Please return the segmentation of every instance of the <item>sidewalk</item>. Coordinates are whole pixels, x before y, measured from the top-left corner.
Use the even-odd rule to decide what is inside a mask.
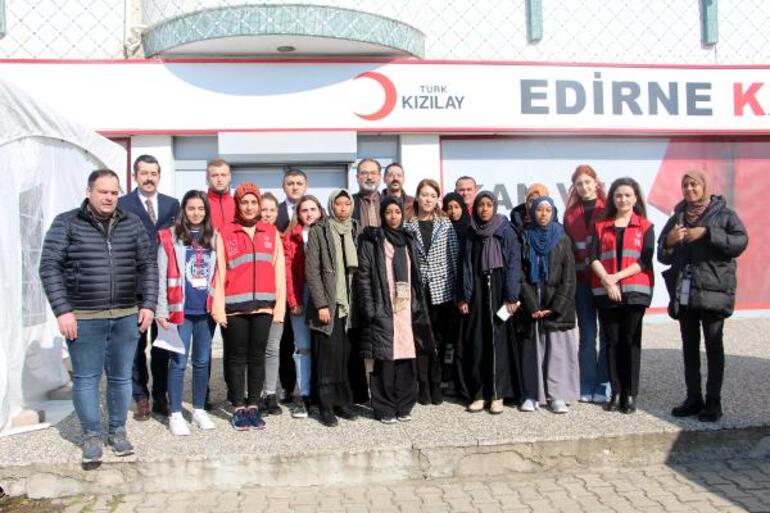
[[[216,431],[194,433],[189,437],[174,438],[158,417],[141,424],[130,419],[127,428],[137,451],[133,457],[118,459],[105,450],[105,462],[98,470],[86,471],[80,468],[79,429],[74,414],[52,429],[0,439],[0,484],[8,493],[44,497],[89,493],[179,492],[211,488],[226,490],[244,486],[354,484],[410,479],[458,477],[625,463],[656,464],[680,457],[744,453],[756,456],[770,455],[770,386],[770,319],[736,319],[727,321],[725,332],[727,363],[723,399],[725,416],[720,423],[704,424],[692,419],[675,419],[669,415],[671,407],[683,399],[684,391],[678,326],[672,321],[645,325],[639,411],[634,415],[604,412],[599,405],[575,404],[568,415],[555,415],[544,409],[534,413],[523,413],[508,407],[503,415],[467,414],[462,405],[447,403],[440,406],[415,406],[412,422],[388,426],[365,417],[353,422],[341,421],[336,429],[323,428],[315,419],[293,420],[285,410],[284,415],[267,417],[266,431],[239,433],[230,428],[225,410],[215,412]],[[214,400],[224,398],[220,360],[216,361],[211,394]]]

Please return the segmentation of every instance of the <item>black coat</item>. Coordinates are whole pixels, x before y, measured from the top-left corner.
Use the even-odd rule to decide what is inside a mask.
[[[88,310],[95,311],[111,309],[137,307],[137,285],[143,287],[144,293],[138,306],[155,311],[158,294],[158,279],[157,256],[152,250],[147,233],[139,218],[118,208],[109,233],[105,233],[101,225],[87,212],[87,199],[79,208],[58,215],[47,232],[43,246],[39,270],[47,298],[56,316],[76,310]]]
[[[394,331],[393,318],[393,310],[387,278],[386,261],[384,250],[385,235],[381,228],[367,227],[359,238],[359,265],[357,277],[357,296],[360,301],[361,326],[363,331],[360,343],[360,350],[363,357],[379,360],[392,360]],[[417,354],[425,354],[435,351],[425,296],[422,288],[415,245],[411,234],[407,232],[408,242],[408,253],[411,264],[412,326]]]
[[[521,246],[515,230],[510,222],[504,222],[493,235],[500,243],[505,268],[504,301],[516,302],[519,298],[522,278],[521,267]],[[473,229],[469,228],[465,237],[460,243],[460,253],[458,261],[458,284],[457,299],[470,303],[474,293],[475,284],[474,280],[475,272],[473,268],[473,247],[474,241],[477,237]]]
[[[551,331],[562,331],[574,328],[576,323],[575,298],[576,278],[574,258],[571,240],[566,232],[552,250],[549,257],[549,274],[548,281],[544,284],[542,301],[538,301],[538,286],[530,283],[529,276],[530,263],[527,257],[528,251],[525,246],[523,253],[523,273],[524,277],[522,285],[521,304],[525,315],[531,319],[530,314],[538,310],[548,309],[553,311],[552,315],[544,318],[544,329]]]
[[[675,208],[674,213],[664,227],[658,240],[658,261],[671,267],[662,273],[670,296],[668,311],[672,318],[678,318],[680,309],[679,298],[683,272],[687,264],[691,266],[692,274],[688,308],[720,314],[726,317],[730,316],[734,310],[737,281],[736,274],[737,268],[735,259],[744,251],[748,244],[748,235],[742,223],[733,210],[729,209],[721,196],[713,195],[709,206],[695,225],[707,228],[706,234],[701,238],[691,243],[682,243],[668,249],[665,244],[666,237],[675,224],[683,222],[686,203],[682,201]]]

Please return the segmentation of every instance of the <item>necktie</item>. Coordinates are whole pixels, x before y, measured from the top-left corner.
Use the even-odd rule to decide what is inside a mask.
[[[147,213],[153,225],[157,223],[157,218],[152,201],[150,199],[146,199],[145,204],[147,208]]]

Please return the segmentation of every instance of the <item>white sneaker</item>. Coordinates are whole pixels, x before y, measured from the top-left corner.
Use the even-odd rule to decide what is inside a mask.
[[[550,404],[552,412],[556,414],[564,414],[569,412],[569,409],[565,401],[557,399],[552,400]]]
[[[599,404],[607,403],[608,399],[606,395],[600,394],[596,393],[598,394],[594,394],[592,398],[592,402]]]
[[[537,410],[539,405],[538,406],[538,402],[532,399],[526,399],[521,405],[519,409],[523,412],[533,412]]]
[[[593,402],[595,396],[593,396],[590,394],[583,394],[585,395],[581,395],[579,399],[579,402],[583,402],[588,403]]]
[[[191,434],[189,426],[182,416],[181,412],[175,412],[170,415],[169,420],[169,428],[172,434],[176,436],[187,436]]]
[[[211,430],[215,429],[215,425],[208,415],[205,410],[201,409],[194,409],[192,418],[194,425],[196,425],[198,429],[203,430]]]

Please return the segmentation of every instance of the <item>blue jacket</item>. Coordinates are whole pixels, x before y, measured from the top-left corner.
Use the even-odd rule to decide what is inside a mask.
[[[521,247],[514,229],[510,222],[504,222],[493,236],[500,241],[505,268],[505,281],[504,288],[506,300],[510,302],[518,301],[520,295],[522,278],[521,261]],[[469,228],[467,236],[460,242],[459,275],[459,282],[458,299],[470,302],[474,292],[474,275],[472,251],[476,234]]]

